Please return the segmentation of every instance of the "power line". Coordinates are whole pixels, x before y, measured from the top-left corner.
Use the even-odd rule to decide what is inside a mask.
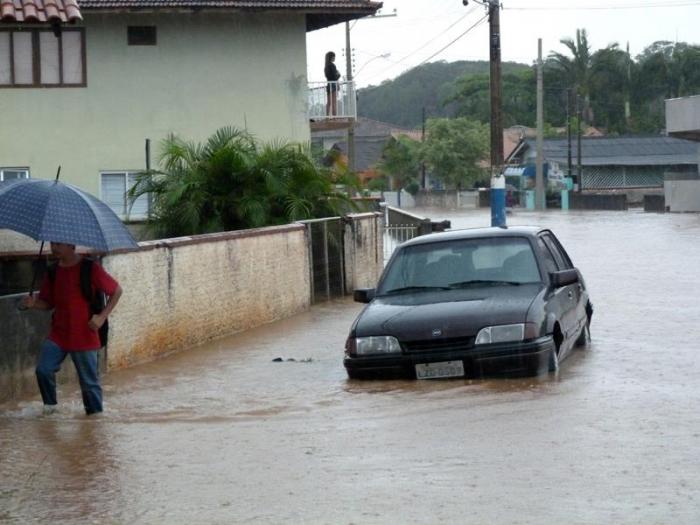
[[[488,15],[486,15],[480,19],[474,24],[464,32],[445,46],[437,52],[421,62],[415,67],[417,67],[427,62],[451,46],[463,37],[467,35],[471,31],[488,19]]]
[[[577,11],[600,10],[628,10],[654,8],[689,7],[690,6],[700,6],[700,1],[694,0],[684,0],[672,4],[672,0],[662,3],[658,3],[658,0],[655,0],[656,3],[621,5],[591,6],[538,6],[516,7],[503,7],[504,10],[519,11],[535,11],[540,10],[555,11]]]
[[[406,65],[411,65],[405,62],[405,60],[413,56],[433,42],[466,18],[479,7],[474,6],[445,29],[440,31],[437,35],[432,38],[419,47],[402,57],[396,60],[392,60],[393,64],[383,71],[382,74],[399,64]],[[371,78],[378,76],[379,75],[375,75]]]
[[[414,55],[426,47],[433,42],[438,38],[442,36],[448,31],[463,20],[473,12],[477,9],[476,5],[466,12],[463,16],[459,18],[453,23],[434,37],[429,40],[421,46],[399,60],[400,62]]]

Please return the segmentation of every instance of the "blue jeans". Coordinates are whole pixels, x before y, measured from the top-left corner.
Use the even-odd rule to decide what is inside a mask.
[[[102,389],[100,383],[98,367],[98,350],[66,352],[53,342],[47,339],[41,346],[36,372],[37,379],[42,398],[45,405],[57,405],[55,373],[59,371],[60,367],[66,356],[70,355],[78,374],[85,410],[88,415],[102,412]]]

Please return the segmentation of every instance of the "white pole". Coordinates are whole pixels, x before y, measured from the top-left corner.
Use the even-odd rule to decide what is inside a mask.
[[[542,39],[538,39],[537,85],[537,156],[536,163],[535,206],[537,210],[545,210],[544,178],[543,151],[543,128],[544,124],[543,113],[543,76],[542,53]]]

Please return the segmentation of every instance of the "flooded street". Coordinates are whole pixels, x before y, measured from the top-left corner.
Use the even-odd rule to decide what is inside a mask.
[[[0,523],[161,523],[176,524],[271,523],[349,524],[353,523],[700,524],[700,276],[700,216],[646,214],[642,212],[558,212],[509,214],[509,225],[533,224],[552,228],[584,275],[595,308],[591,344],[563,362],[558,376],[518,379],[364,382],[347,380],[342,364],[344,340],[361,306],[347,299],[313,307],[310,312],[148,364],[105,376],[105,415],[94,420],[84,417],[77,387],[63,387],[59,393],[60,413],[43,417],[38,395],[0,406]],[[434,220],[451,219],[453,228],[489,225],[489,210],[454,212],[419,210]]]

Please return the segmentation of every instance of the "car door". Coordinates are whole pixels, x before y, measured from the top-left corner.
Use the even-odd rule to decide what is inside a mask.
[[[575,335],[579,334],[582,327],[587,323],[588,317],[587,311],[588,295],[582,275],[575,267],[563,246],[552,232],[548,232],[548,236],[554,244],[557,251],[562,258],[567,268],[576,269],[579,276],[579,282],[575,285],[574,289],[576,296],[576,317],[577,327],[575,331]]]
[[[583,311],[585,316],[585,305],[581,306],[582,300],[582,291],[580,283],[574,283],[559,289],[562,296],[561,305],[563,309],[562,318],[562,329],[565,341],[562,345],[562,350],[567,353],[572,346],[580,330],[580,316],[579,312]],[[552,232],[547,231],[541,234],[541,238],[547,248],[552,255],[558,270],[574,269],[570,259]]]

